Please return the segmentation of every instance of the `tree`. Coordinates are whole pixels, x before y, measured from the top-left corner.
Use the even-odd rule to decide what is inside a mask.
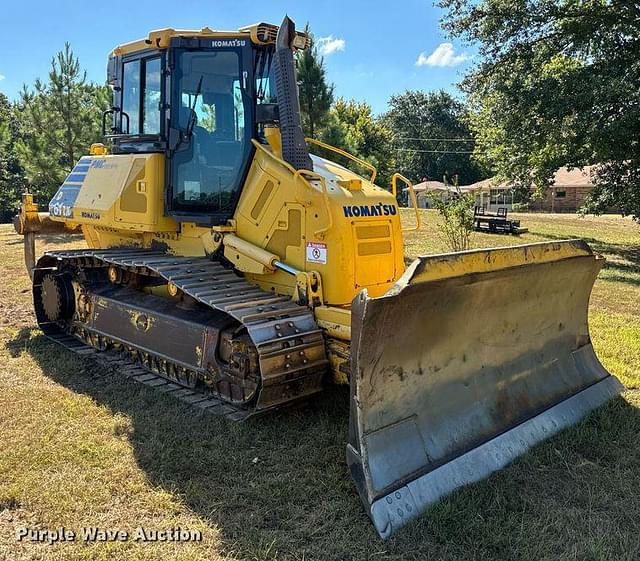
[[[395,134],[396,158],[400,169],[413,181],[420,181],[425,178],[432,180],[442,180],[444,175],[451,180],[456,176],[461,185],[472,183],[482,178],[483,173],[480,167],[472,161],[469,153],[473,147],[472,135],[465,121],[467,112],[463,104],[444,91],[430,92],[408,91],[402,94],[391,96],[389,103],[390,109],[383,117],[385,125]]]
[[[24,172],[19,163],[15,150],[18,128],[15,109],[4,94],[0,93],[0,222],[9,221],[15,213],[20,200],[20,195],[24,188]]]
[[[87,82],[86,72],[82,71],[78,60],[67,42],[64,49],[53,57],[47,83],[37,79],[33,91],[24,86],[21,96],[20,106],[21,138],[17,145],[20,162],[24,169],[34,193],[43,197],[50,198],[80,157],[88,152],[90,144],[101,140],[101,114],[110,104],[110,92],[106,86],[99,86]]]
[[[470,194],[462,194],[456,185],[447,197],[443,198],[436,196],[431,197],[431,204],[438,212],[440,216],[440,221],[438,224],[438,228],[448,248],[455,252],[464,251],[470,248],[471,240],[474,230],[474,219],[475,197]]]
[[[329,110],[333,101],[333,85],[327,83],[323,57],[320,55],[307,25],[304,30],[311,38],[311,47],[301,51],[298,55],[298,64],[297,77],[299,84],[299,95],[303,130],[309,136],[314,138],[320,128],[326,124]]]
[[[640,218],[640,61],[640,5],[636,2],[589,0],[577,2],[573,0],[441,0],[440,6],[448,10],[443,23],[449,33],[479,45],[479,62],[463,81],[462,88],[468,94],[472,108],[471,128],[476,135],[478,157],[496,170],[501,177],[526,187],[533,186],[544,189],[549,185],[554,172],[561,166],[578,167],[600,163],[595,188],[587,204],[588,211],[600,212],[615,204],[623,213]]]
[[[375,118],[372,112],[371,106],[366,103],[353,100],[347,101],[340,97],[331,108],[327,124],[320,134],[321,139],[326,142],[342,149],[374,165],[378,171],[377,183],[385,187],[390,185],[390,179],[395,163],[392,147],[393,134],[380,120]]]

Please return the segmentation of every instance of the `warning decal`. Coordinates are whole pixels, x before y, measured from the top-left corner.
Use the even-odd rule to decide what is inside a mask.
[[[327,248],[326,244],[322,243],[312,242],[307,242],[306,247],[306,262],[314,263],[327,264]]]

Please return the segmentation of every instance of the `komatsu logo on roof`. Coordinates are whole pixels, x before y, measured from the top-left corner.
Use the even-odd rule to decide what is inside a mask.
[[[352,217],[386,216],[392,215],[396,215],[397,211],[397,207],[392,204],[385,204],[379,203],[376,205],[351,205],[343,206],[344,215],[349,218]]]
[[[212,47],[242,47],[246,45],[246,40],[234,39],[230,39],[226,40],[212,40]]]

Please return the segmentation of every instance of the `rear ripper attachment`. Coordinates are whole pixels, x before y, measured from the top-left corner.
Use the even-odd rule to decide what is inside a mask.
[[[363,291],[352,304],[351,387],[350,433],[346,457],[362,500],[379,534],[385,538],[455,489],[481,479],[502,468],[533,445],[571,425],[621,391],[622,385],[600,365],[591,345],[586,322],[590,292],[603,260],[595,256],[584,242],[574,240],[418,258],[384,296],[370,299]]]
[[[233,418],[241,418],[304,399],[320,390],[327,363],[323,337],[309,309],[294,302],[290,298],[269,293],[255,287],[207,257],[177,257],[142,249],[110,249],[106,250],[75,250],[46,253],[38,262],[34,272],[33,296],[37,319],[44,333],[54,340],[69,346],[69,336],[99,351],[119,352],[129,360],[170,381],[226,402],[242,412]]]

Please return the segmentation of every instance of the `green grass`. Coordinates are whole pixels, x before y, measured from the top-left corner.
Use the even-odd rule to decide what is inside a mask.
[[[347,436],[348,398],[346,388],[333,388],[304,408],[238,424],[196,413],[193,408],[95,366],[46,341],[36,328],[30,305],[29,282],[23,269],[20,240],[8,226],[0,226],[0,448],[0,559],[247,559],[375,559],[518,560],[523,559],[630,560],[640,558],[640,240],[640,226],[618,217],[582,218],[573,216],[521,215],[530,232],[520,237],[477,234],[473,241],[475,248],[570,237],[584,237],[609,260],[595,285],[590,312],[592,338],[600,359],[628,388],[623,396],[592,415],[588,420],[540,446],[485,482],[460,490],[385,543],[379,540],[365,515],[349,477],[343,453]],[[154,530],[176,525],[202,530],[202,543],[24,544],[15,542],[14,528],[24,525],[45,528],[91,525],[132,530],[141,525]],[[408,256],[443,250],[434,213],[425,211],[425,231],[407,238]],[[78,238],[64,244],[59,238],[40,245],[39,250],[79,245]]]

